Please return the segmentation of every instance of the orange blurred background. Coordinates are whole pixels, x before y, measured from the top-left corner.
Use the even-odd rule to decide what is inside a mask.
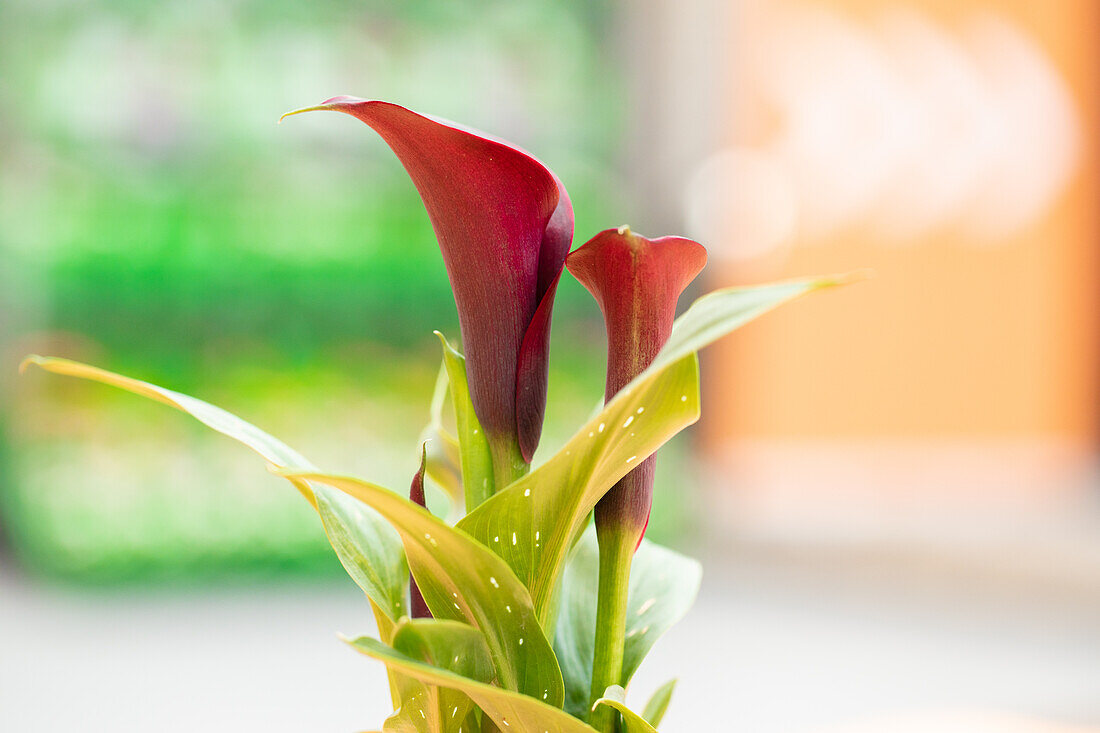
[[[891,522],[934,533],[946,518],[1073,511],[1091,501],[1097,448],[1100,320],[1098,187],[1095,136],[1098,120],[1100,6],[1092,2],[883,2],[877,1],[742,3],[736,16],[723,147],[697,169],[687,218],[712,246],[712,285],[871,268],[873,278],[770,315],[712,350],[704,373],[710,402],[705,444],[732,520],[752,531],[805,531],[886,532]]]

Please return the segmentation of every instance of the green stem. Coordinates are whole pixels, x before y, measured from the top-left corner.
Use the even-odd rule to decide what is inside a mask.
[[[530,472],[530,465],[524,461],[517,441],[514,436],[492,437],[487,436],[491,455],[492,456],[494,493],[501,491],[513,482]]]
[[[461,465],[465,498],[466,513],[471,512],[494,494],[493,460],[490,448],[479,428],[477,431],[464,434],[461,439]]]
[[[622,677],[630,569],[636,542],[631,533],[618,528],[610,528],[601,532],[598,526],[600,558],[596,626],[591,695],[591,703],[602,697],[608,686],[621,684]],[[619,714],[607,706],[601,706],[592,716],[591,725],[602,733],[617,733]]]

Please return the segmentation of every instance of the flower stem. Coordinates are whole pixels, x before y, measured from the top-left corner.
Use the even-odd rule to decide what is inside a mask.
[[[613,526],[603,531],[597,526],[600,556],[598,595],[591,696],[591,703],[602,697],[608,686],[621,684],[622,678],[630,569],[637,541],[632,533]],[[602,733],[617,733],[619,714],[607,706],[601,706],[592,716],[591,725]]]
[[[527,474],[530,469],[530,465],[524,461],[518,442],[513,435],[500,438],[489,437],[489,447],[492,458],[494,493],[501,491],[517,479]]]

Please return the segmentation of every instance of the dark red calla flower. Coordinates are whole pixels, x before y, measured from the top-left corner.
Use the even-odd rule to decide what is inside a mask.
[[[546,166],[518,147],[450,122],[423,115],[392,103],[337,96],[308,110],[333,110],[352,115],[373,128],[398,156],[422,197],[440,245],[457,305],[473,406],[496,456],[519,453],[528,464],[539,442],[545,407],[550,316],[558,278],[572,238],[574,225],[572,205],[561,182]]]
[[[681,293],[706,265],[706,249],[697,242],[679,237],[665,237],[653,240],[632,233],[627,226],[603,231],[567,256],[566,267],[595,297],[604,315],[608,341],[608,359],[605,399],[609,400],[652,362],[669,337],[675,317],[676,304]],[[651,507],[655,463],[652,456],[618,482],[598,503],[595,513],[597,527],[613,524],[636,533],[639,543],[647,526]]]

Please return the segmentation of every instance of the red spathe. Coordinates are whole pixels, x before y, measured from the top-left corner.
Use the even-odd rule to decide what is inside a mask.
[[[572,237],[574,223],[571,203],[559,179],[544,165],[520,148],[448,121],[422,115],[393,103],[336,96],[317,108],[343,112],[356,117],[374,129],[398,156],[421,195],[440,245],[457,306],[473,407],[490,440],[515,440],[529,463],[539,441],[545,408],[550,317],[556,286]]]
[[[567,256],[567,268],[595,297],[604,315],[608,340],[608,360],[605,399],[609,399],[650,365],[671,334],[678,297],[707,263],[706,249],[697,242],[682,237],[666,237],[650,240],[622,227],[601,232]],[[598,528],[613,526],[635,532],[639,542],[647,527],[651,507],[655,463],[651,456],[617,483],[597,504],[595,517]]]

